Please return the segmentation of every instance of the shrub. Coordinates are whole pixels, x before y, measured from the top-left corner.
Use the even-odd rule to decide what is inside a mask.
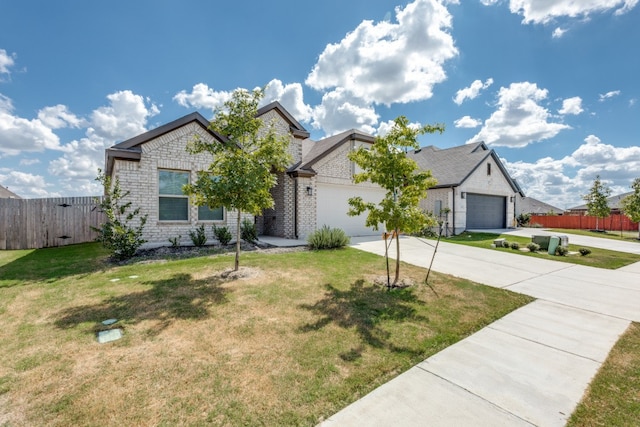
[[[226,226],[218,227],[217,228],[214,224],[213,227],[213,231],[214,235],[221,245],[227,245],[232,239],[232,235],[231,233]]]
[[[92,227],[98,234],[96,240],[102,243],[104,247],[110,251],[113,258],[119,261],[125,260],[134,256],[140,246],[147,242],[142,237],[142,232],[147,220],[147,215],[140,216],[140,207],[132,209],[132,202],[122,202],[131,192],[121,190],[118,177],[113,184],[111,177],[103,174],[102,170],[99,170],[99,174],[96,180],[102,183],[106,192],[99,206],[106,216],[106,222],[99,227]],[[137,225],[130,225],[138,215],[139,219]]]
[[[520,249],[520,245],[516,242],[512,242],[510,245],[510,248],[514,250],[518,250]]]
[[[172,249],[173,248],[176,248],[180,246],[181,235],[176,236],[178,237],[173,237],[168,239],[171,244]]]
[[[205,227],[202,223],[201,225],[197,227],[195,231],[189,231],[189,234],[191,239],[193,243],[196,247],[200,247],[204,245],[206,243],[207,239],[205,231]]]
[[[584,256],[589,255],[591,252],[591,250],[587,248],[580,248],[579,250],[579,254],[580,252],[581,256]]]
[[[509,248],[511,244],[511,243],[505,240],[505,241],[502,242],[502,247],[505,248]]]
[[[518,215],[516,219],[518,226],[523,227],[527,226],[529,224],[531,217],[531,215],[527,213],[520,213],[522,214]]]
[[[531,242],[527,244],[527,248],[528,248],[530,252],[537,252],[539,249],[540,251],[540,245],[536,243],[532,242]]]
[[[349,238],[342,229],[336,228],[331,228],[325,225],[323,227],[313,232],[308,238],[308,243],[311,249],[317,250],[338,248],[346,246],[349,242]]]
[[[555,255],[559,256],[563,256],[567,255],[568,251],[568,249],[564,247],[560,246],[558,246],[555,251]]]
[[[257,231],[254,223],[246,218],[242,220],[241,229],[241,236],[242,240],[244,240],[249,243],[253,243],[258,240]]]

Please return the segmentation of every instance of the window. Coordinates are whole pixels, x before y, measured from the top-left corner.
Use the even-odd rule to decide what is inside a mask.
[[[491,175],[491,163],[487,163],[487,175]]]
[[[223,208],[219,207],[220,208],[211,209],[207,206],[198,206],[198,221],[223,221]]]
[[[189,183],[189,172],[161,170],[159,172],[159,221],[188,221],[189,200],[187,195],[183,194],[182,187]]]
[[[442,212],[442,200],[436,200],[435,202],[434,211],[434,215],[438,217],[440,217]]]

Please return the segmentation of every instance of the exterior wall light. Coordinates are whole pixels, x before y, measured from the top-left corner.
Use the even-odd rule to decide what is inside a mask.
[[[306,189],[307,195],[312,196],[313,194],[313,188],[311,186],[307,186]]]
[[[461,192],[461,199],[465,199],[466,197],[466,192]]]

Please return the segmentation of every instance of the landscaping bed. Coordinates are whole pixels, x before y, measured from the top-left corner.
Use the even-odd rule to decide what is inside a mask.
[[[574,245],[569,241],[566,256],[549,255],[546,250],[541,250],[534,252],[527,250],[527,245],[531,242],[531,238],[506,234],[467,232],[464,232],[460,234],[452,237],[442,238],[442,241],[461,244],[483,248],[536,257],[557,261],[589,266],[608,269],[616,269],[640,261],[640,255],[589,247]],[[495,241],[502,240],[509,243],[509,247],[496,247]],[[581,249],[587,249],[589,253],[585,256],[581,255]],[[517,242],[517,248],[511,244]]]

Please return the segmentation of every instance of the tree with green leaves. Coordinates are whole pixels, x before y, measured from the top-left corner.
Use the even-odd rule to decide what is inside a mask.
[[[363,170],[354,175],[354,182],[359,183],[368,181],[377,184],[387,192],[378,204],[366,202],[360,197],[350,198],[348,215],[353,216],[368,212],[365,224],[377,230],[381,224],[396,237],[396,264],[393,286],[398,283],[400,272],[400,241],[397,237],[400,232],[411,233],[435,224],[435,220],[420,209],[419,202],[426,197],[427,189],[434,186],[437,182],[430,171],[420,171],[415,161],[407,156],[407,150],[419,148],[418,136],[427,133],[444,132],[444,125],[427,125],[420,127],[411,126],[407,118],[402,116],[395,119],[393,127],[387,135],[376,137],[370,149],[362,146],[351,152],[348,157]]]
[[[638,223],[638,238],[640,241],[640,178],[636,178],[631,185],[631,188],[635,191],[621,200],[621,209],[626,216],[632,221]]]
[[[273,124],[267,124],[257,117],[258,105],[263,95],[263,91],[258,89],[251,91],[238,89],[233,92],[231,97],[221,108],[217,109],[209,128],[225,138],[224,142],[217,141],[209,142],[197,137],[189,143],[188,150],[193,154],[208,152],[214,157],[207,171],[199,172],[197,182],[185,186],[185,191],[198,206],[207,206],[212,209],[222,207],[237,212],[235,270],[239,270],[241,231],[241,219],[243,212],[259,216],[264,209],[273,207],[274,203],[270,190],[277,184],[277,178],[274,172],[283,172],[292,161],[288,149],[291,138],[277,134]]]
[[[610,214],[610,208],[607,199],[610,195],[611,189],[602,183],[598,174],[588,194],[584,195],[582,199],[586,201],[587,211],[588,215],[596,217],[596,230],[598,230],[598,220],[601,218],[607,218]]]
[[[101,242],[104,247],[110,251],[114,259],[120,261],[133,257],[142,244],[146,243],[142,236],[148,215],[140,216],[140,207],[133,208],[131,201],[124,201],[130,193],[129,191],[122,192],[118,178],[114,181],[99,168],[97,180],[104,186],[104,197],[96,199],[107,220],[98,227],[91,228],[98,233],[97,241]]]

